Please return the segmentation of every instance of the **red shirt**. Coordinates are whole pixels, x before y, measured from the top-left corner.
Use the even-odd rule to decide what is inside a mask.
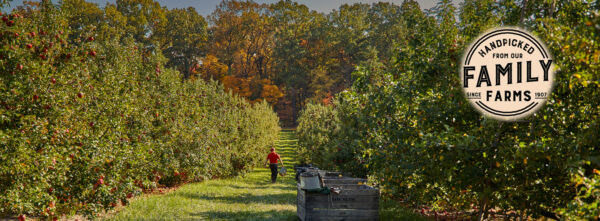
[[[270,163],[272,164],[276,164],[278,162],[278,158],[280,157],[277,153],[273,152],[272,152],[268,154],[267,159],[269,159]]]

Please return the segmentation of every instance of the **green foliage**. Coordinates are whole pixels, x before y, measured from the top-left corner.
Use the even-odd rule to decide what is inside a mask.
[[[150,218],[158,220],[171,220],[175,217],[179,220],[252,220],[263,221],[267,220],[286,221],[297,221],[296,210],[296,195],[297,187],[293,175],[279,176],[276,183],[272,184],[270,178],[270,168],[256,168],[250,172],[241,176],[188,184],[166,194],[155,194],[134,199],[129,206],[119,209],[116,213],[103,217],[103,220],[146,220]],[[291,166],[296,163],[296,138],[293,130],[282,130],[276,143],[276,149],[287,166]],[[263,159],[270,150],[264,149],[260,158]]]
[[[424,14],[415,2],[404,2],[399,12],[410,36],[395,48],[396,53],[389,62],[383,65],[373,58],[354,72],[354,82],[350,90],[337,94],[334,108],[336,128],[328,143],[318,143],[321,149],[340,147],[344,150],[327,158],[344,157],[351,152],[349,159],[364,159],[366,164],[361,167],[356,160],[336,163],[336,167],[352,172],[364,170],[367,175],[373,176],[383,189],[385,195],[401,198],[415,206],[431,205],[437,210],[467,210],[474,208],[479,219],[487,218],[489,210],[516,211],[520,216],[536,218],[542,216],[581,219],[597,218],[597,170],[600,166],[598,147],[600,91],[598,87],[598,18],[598,4],[581,1],[555,1],[555,5],[528,3],[523,11],[513,1],[481,2],[465,1],[459,14],[462,20],[457,24],[453,15],[455,9],[447,2],[442,2]],[[520,122],[497,122],[478,115],[464,98],[457,76],[457,60],[466,43],[490,26],[500,23],[513,25],[519,23],[539,35],[553,53],[557,69],[554,92],[543,110]],[[303,122],[318,129],[317,122]],[[307,138],[300,136],[300,143],[308,142]]]
[[[207,23],[203,17],[193,8],[184,9],[177,9],[169,10],[166,15],[168,23],[169,24],[164,32],[159,34],[165,43],[163,45],[161,49],[169,60],[168,65],[171,67],[177,67],[183,74],[186,79],[190,77],[192,69],[197,63],[197,59],[204,54],[204,48],[207,41]]]
[[[586,177],[586,176],[580,173],[575,176],[574,181],[577,185],[578,190],[577,195],[565,208],[561,208],[559,211],[567,217],[568,217],[572,220],[592,220],[597,219],[600,215],[600,177],[598,176],[600,173],[598,170],[593,170],[594,174]]]
[[[331,156],[333,151],[339,151],[329,146],[332,134],[334,134],[336,128],[335,112],[333,106],[325,106],[318,104],[314,104],[308,103],[301,112],[300,117],[298,120],[299,124],[296,131],[299,140],[297,154],[298,152],[298,159],[301,164],[312,163],[316,164],[321,168],[333,168],[335,165]]]
[[[126,204],[129,197],[161,185],[172,186],[183,182],[230,176],[246,172],[262,160],[262,154],[277,139],[278,118],[266,102],[251,104],[237,96],[225,92],[222,86],[214,82],[196,81],[182,81],[179,72],[163,67],[168,60],[159,53],[139,50],[140,45],[131,38],[94,39],[94,29],[71,31],[69,17],[55,6],[45,2],[38,8],[8,15],[9,20],[0,24],[0,155],[0,215],[25,214],[49,218],[81,211],[91,217],[120,203]]]

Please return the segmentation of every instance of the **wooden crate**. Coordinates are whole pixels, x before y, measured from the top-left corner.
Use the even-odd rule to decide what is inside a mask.
[[[365,184],[367,183],[367,179],[359,178],[352,178],[344,177],[340,178],[332,177],[323,177],[325,178],[321,178],[321,181],[324,186],[329,186],[333,184]]]
[[[299,184],[297,188],[298,193],[297,196],[297,214],[300,219],[304,221],[321,220],[379,220],[379,189],[369,187],[365,185],[349,184],[345,184],[341,183],[328,183],[333,186],[341,189],[340,194],[332,193],[328,195],[317,193],[308,192],[301,189]],[[352,178],[348,178],[352,181],[345,181],[351,183],[357,181]],[[336,179],[337,182],[345,179]]]
[[[321,177],[341,177],[342,173],[340,172],[336,172],[321,170],[318,171],[318,172]]]

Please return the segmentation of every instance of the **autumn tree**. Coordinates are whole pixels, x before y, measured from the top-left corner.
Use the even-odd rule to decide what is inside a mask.
[[[215,56],[219,61],[227,66],[228,75],[221,79],[226,88],[238,93],[251,100],[268,100],[275,102],[283,94],[272,80],[274,76],[272,69],[273,31],[275,27],[271,24],[271,18],[266,14],[267,10],[267,6],[263,4],[259,4],[252,1],[223,1],[217,7],[213,13],[208,17],[211,24],[211,40],[207,52],[211,55]]]
[[[272,18],[273,24],[277,28],[274,35],[275,41],[273,53],[274,66],[274,70],[276,74],[276,83],[284,88],[286,93],[281,103],[276,106],[281,118],[288,124],[293,124],[297,115],[299,110],[306,104],[307,99],[324,96],[329,90],[334,82],[326,70],[326,62],[328,57],[323,55],[327,49],[324,44],[326,21],[323,15],[310,10],[304,5],[289,1],[281,1],[276,4],[271,5],[269,9],[269,13]]]

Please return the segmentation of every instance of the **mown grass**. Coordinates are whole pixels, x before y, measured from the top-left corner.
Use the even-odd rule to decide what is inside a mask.
[[[185,185],[175,191],[160,195],[147,195],[136,198],[127,206],[122,208],[117,212],[104,218],[106,220],[299,220],[296,215],[296,191],[293,170],[288,170],[289,174],[283,178],[279,177],[276,184],[270,184],[270,171],[266,168],[257,168],[244,176],[227,179],[220,179]],[[277,144],[277,152],[281,155],[286,167],[292,169],[295,162],[297,139],[293,130],[283,130],[280,134],[280,139]],[[381,220],[428,220],[423,217],[389,203],[381,203]]]
[[[409,209],[391,201],[380,200],[380,210],[379,214],[380,216],[380,220],[396,220],[419,221],[427,221],[431,220],[431,219],[421,215],[413,212]]]
[[[129,205],[105,220],[233,220],[296,220],[296,192],[293,172],[284,177],[279,177],[276,184],[271,184],[269,168],[257,168],[246,175],[228,179],[220,179],[185,185],[175,191],[162,195],[149,195],[136,198]],[[280,133],[280,139],[277,144],[277,152],[281,155],[287,169],[293,167],[296,142],[294,131],[285,130]]]

